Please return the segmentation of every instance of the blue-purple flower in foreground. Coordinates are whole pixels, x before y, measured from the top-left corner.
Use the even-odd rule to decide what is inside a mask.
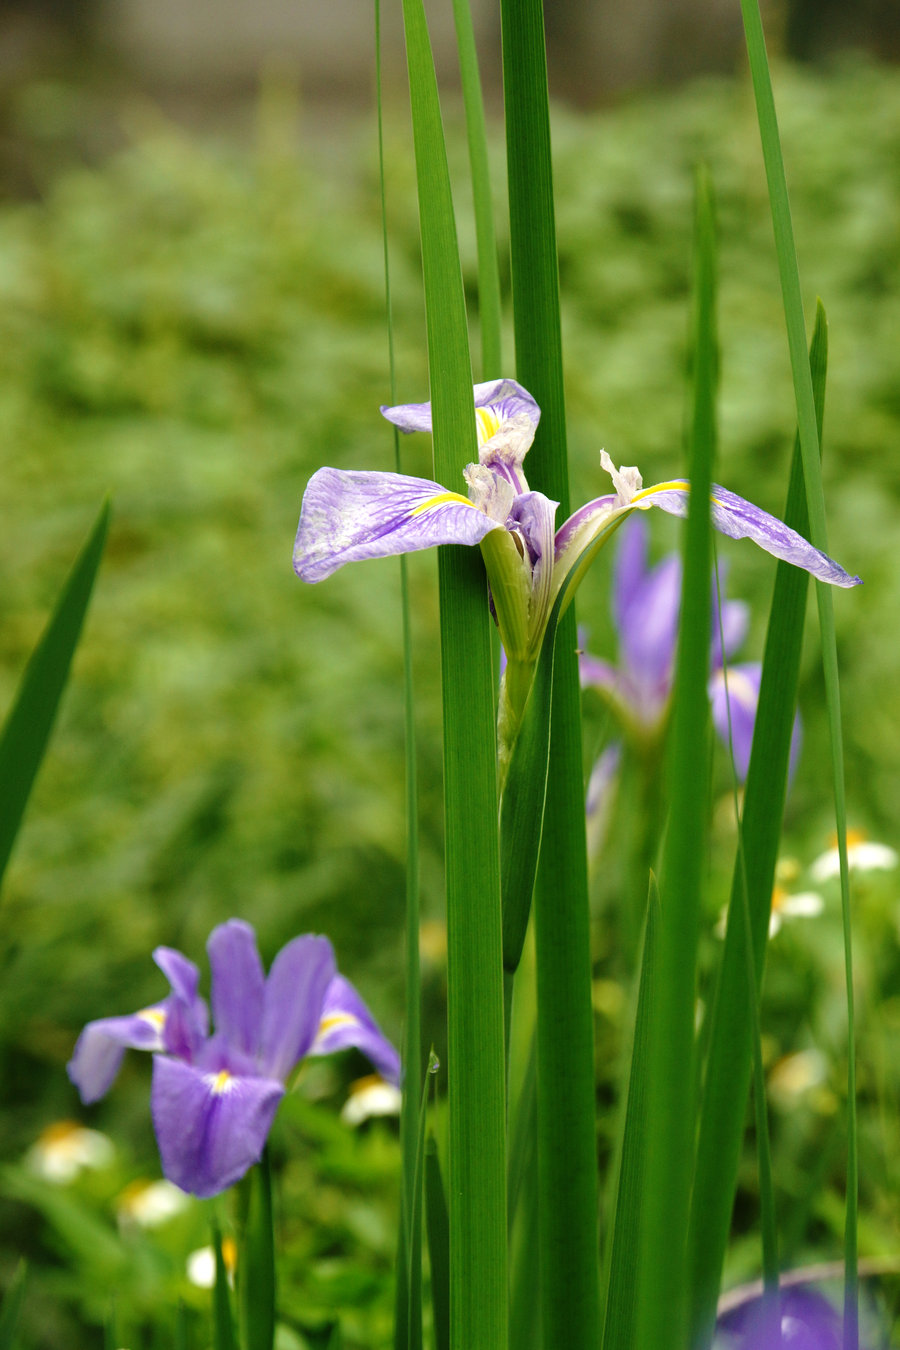
[[[388,1081],[399,1082],[400,1060],[351,984],[336,972],[333,949],[327,938],[309,935],[295,938],[278,953],[266,977],[252,927],[234,918],[213,930],[207,945],[212,975],[211,1000],[215,1032],[210,1036],[206,1002],[198,996],[199,971],[182,953],[161,946],[152,955],[170,983],[169,997],[135,1014],[90,1022],[82,1031],[67,1071],[86,1105],[102,1097],[116,1078],[126,1047],[154,1051],[151,1109],[164,1172],[169,1181],[202,1198],[218,1193],[240,1178],[260,1157],[289,1075],[303,1058],[354,1046],[360,1049]]]
[[[320,468],[311,478],[304,496],[293,557],[296,573],[307,582],[319,582],[350,561],[412,552],[442,544],[481,545],[497,621],[508,660],[504,694],[514,726],[519,719],[555,601],[565,587],[562,608],[569,604],[577,583],[606,538],[629,512],[657,507],[678,517],[688,514],[689,483],[678,479],[644,488],[637,468],[616,468],[604,450],[600,452],[601,465],[612,479],[615,492],[588,502],[557,528],[555,502],[528,487],[522,464],[534,437],[540,414],[534,399],[512,379],[501,379],[474,386],[479,462],[464,469],[468,497],[429,480],[391,473]],[[801,566],[821,580],[845,587],[859,581],[784,524],[726,489],[714,485],[711,497],[712,524],[731,538],[749,538],[776,557]],[[431,406],[427,403],[382,407],[383,415],[404,431],[431,431]]]

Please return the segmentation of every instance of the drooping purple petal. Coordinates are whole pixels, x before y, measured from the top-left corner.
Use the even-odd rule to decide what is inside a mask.
[[[861,578],[849,574],[836,562],[814,547],[793,529],[741,497],[715,484],[711,496],[713,525],[721,532],[732,539],[748,538],[773,556],[802,568],[826,583],[846,588],[860,584]],[[641,499],[675,516],[687,517],[690,485],[681,481],[665,483],[643,490]]]
[[[78,1090],[84,1104],[90,1104],[105,1095],[118,1073],[126,1047],[155,1052],[163,1048],[163,1031],[166,1015],[164,1005],[158,1005],[135,1014],[101,1019],[90,1022],[82,1030],[67,1068],[68,1076]]]
[[[182,1189],[203,1198],[217,1194],[241,1178],[260,1157],[284,1089],[280,1083],[269,1079],[234,1075],[225,1070],[205,1070],[159,1054],[154,1057],[151,1111],[165,1176]]]
[[[304,494],[293,558],[295,572],[306,582],[319,582],[348,562],[398,555],[444,544],[476,545],[492,529],[503,528],[461,495],[431,481],[397,474],[322,468],[313,475]]]
[[[346,1048],[355,1047],[365,1054],[383,1077],[394,1084],[400,1081],[400,1060],[397,1051],[381,1031],[361,997],[349,982],[340,975],[335,975],[327,989],[318,1034],[308,1054],[313,1055],[327,1055]]]
[[[748,771],[759,696],[762,668],[760,663],[730,664],[727,669],[727,687],[725,670],[721,668],[713,672],[709,682],[712,722],[720,739],[727,749],[729,745],[729,719],[736,774],[741,782],[745,780]],[[793,777],[800,748],[801,730],[799,715],[795,715],[790,750],[789,776]]]
[[[254,931],[250,925],[238,919],[232,919],[214,929],[206,943],[212,975],[211,998],[213,1020],[217,1033],[236,1049],[248,1055],[255,1055],[259,1050],[263,1024],[265,975],[258,951]]]
[[[266,982],[261,1044],[260,1067],[270,1077],[284,1081],[297,1063],[309,1050],[317,1034],[327,991],[335,975],[335,959],[331,943],[324,937],[308,935],[291,940],[276,956]]]

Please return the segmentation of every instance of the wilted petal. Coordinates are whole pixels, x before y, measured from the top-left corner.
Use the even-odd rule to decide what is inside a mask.
[[[320,468],[311,478],[304,495],[293,557],[295,571],[305,582],[319,582],[350,561],[399,555],[443,544],[477,545],[491,529],[502,528],[459,493],[448,491],[436,482],[397,474]]]
[[[284,1081],[294,1067],[308,1052],[317,1034],[327,991],[335,973],[335,960],[331,943],[324,937],[307,935],[293,939],[276,956],[266,981],[260,1064],[264,1072],[271,1077]]]
[[[231,1075],[227,1070],[209,1071],[158,1054],[154,1060],[151,1100],[152,1115],[165,1176],[182,1189],[203,1198],[216,1194],[237,1181],[260,1157],[284,1090],[281,1084],[270,1079]]]
[[[217,1035],[223,1037],[228,1044],[247,1055],[254,1055],[259,1051],[263,1022],[265,975],[258,951],[254,931],[250,925],[238,919],[232,919],[214,929],[209,938],[207,947],[212,975],[211,998],[213,1019]]]
[[[343,976],[335,975],[327,990],[317,1037],[308,1053],[312,1055],[325,1055],[354,1046],[367,1056],[382,1076],[390,1082],[397,1083],[400,1078],[400,1060],[396,1050],[383,1034],[359,994]]]
[[[711,521],[719,531],[733,539],[748,538],[773,556],[804,569],[821,581],[842,587],[849,587],[859,584],[861,579],[850,575],[837,563],[812,545],[799,534],[781,521],[725,488],[714,484],[711,496]],[[689,483],[679,480],[643,489],[634,504],[638,506],[648,504],[656,506],[670,514],[681,517],[687,517],[689,498]]]
[[[88,1023],[80,1034],[67,1070],[70,1079],[79,1091],[82,1101],[86,1104],[94,1102],[105,1095],[118,1073],[126,1047],[155,1052],[163,1048],[163,1029],[166,1013],[160,1005],[132,1015],[101,1019]]]

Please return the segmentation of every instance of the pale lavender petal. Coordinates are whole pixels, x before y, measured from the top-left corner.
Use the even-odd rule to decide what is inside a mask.
[[[557,560],[572,545],[574,537],[584,531],[585,536],[592,535],[592,527],[601,520],[606,518],[617,508],[618,500],[617,495],[607,495],[592,500],[574,512],[557,530],[555,538],[555,556]]]
[[[475,409],[490,407],[496,411],[499,420],[507,420],[524,413],[536,428],[540,415],[540,409],[530,394],[514,380],[502,378],[477,384],[473,388]],[[432,428],[431,402],[392,406],[382,406],[380,410],[384,417],[405,432],[422,431],[430,432]]]
[[[160,1006],[136,1014],[95,1020],[86,1025],[80,1035],[67,1068],[68,1076],[78,1090],[84,1104],[93,1103],[105,1095],[118,1073],[126,1047],[155,1052],[163,1048],[162,1032],[165,1016],[164,1009]]]
[[[158,1054],[154,1059],[151,1111],[165,1176],[182,1189],[203,1198],[219,1193],[241,1178],[260,1157],[284,1090],[280,1083],[269,1079],[231,1075],[224,1069],[216,1074]]]
[[[594,764],[589,780],[586,797],[586,823],[588,858],[595,859],[603,849],[608,833],[617,785],[622,753],[621,743],[613,742],[605,748]]]
[[[620,531],[613,570],[612,605],[614,620],[620,632],[630,607],[639,595],[648,573],[647,562],[649,543],[647,526],[642,514],[638,513],[626,522]]]
[[[673,554],[666,557],[645,575],[641,583],[632,593],[627,603],[619,603],[619,641],[623,662],[633,680],[641,687],[667,691],[670,686],[677,638],[681,596],[681,559]]]
[[[459,493],[450,492],[435,482],[391,473],[322,468],[311,477],[303,501],[293,558],[295,572],[306,582],[319,582],[348,562],[398,555],[444,544],[477,545],[491,529],[502,528]]]
[[[842,587],[849,587],[860,584],[860,578],[848,574],[839,564],[814,547],[799,534],[779,520],[727,489],[714,484],[711,497],[713,525],[721,532],[732,539],[748,538],[773,556],[804,569],[821,581]],[[690,487],[685,481],[661,484],[641,491],[640,499],[676,516],[687,517]]]
[[[207,946],[212,976],[211,999],[213,1020],[217,1033],[236,1049],[248,1055],[256,1055],[260,1046],[263,1023],[265,976],[252,926],[240,920],[232,919],[212,931]]]
[[[327,1055],[353,1046],[365,1054],[383,1077],[394,1084],[400,1082],[400,1060],[397,1051],[381,1031],[359,994],[343,976],[336,975],[327,989],[319,1031],[309,1055]]]
[[[761,668],[758,664],[729,665],[727,673],[727,689],[725,673],[721,668],[714,673],[709,684],[712,721],[718,736],[728,750],[729,746],[733,749],[735,769],[739,782],[745,781],[749,765],[758,700]]]
[[[331,943],[323,937],[307,935],[293,939],[276,956],[266,982],[260,1065],[267,1076],[284,1081],[293,1068],[309,1050],[317,1034],[327,990],[335,974],[335,960]]]
[[[759,663],[730,664],[727,669],[727,690],[725,671],[721,668],[713,673],[709,685],[712,720],[717,733],[725,746],[729,747],[729,715],[736,773],[742,783],[748,772],[761,680],[762,668]],[[791,739],[789,777],[793,777],[801,742],[801,726],[799,716],[795,716]]]
[[[196,965],[176,949],[159,945],[152,954],[154,961],[167,978],[174,994],[188,1004],[193,1003],[197,997],[199,984],[199,971]]]
[[[621,672],[609,662],[585,652],[580,652],[578,658],[580,683],[582,688],[598,688],[619,695],[621,687]]]
[[[711,663],[713,670],[721,665],[724,658],[730,658],[738,649],[745,639],[749,625],[749,607],[743,601],[723,601],[721,608],[721,624],[718,604],[715,599],[715,582],[714,584],[711,647]]]

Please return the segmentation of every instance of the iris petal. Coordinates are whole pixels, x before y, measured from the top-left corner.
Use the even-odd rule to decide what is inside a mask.
[[[435,482],[399,474],[322,468],[311,477],[304,496],[293,556],[294,568],[300,578],[308,582],[320,582],[348,562],[408,553],[443,544],[477,545],[490,530],[504,527],[486,516],[461,494],[449,491]]]
[[[255,1055],[259,1048],[263,1019],[265,976],[252,927],[241,920],[232,919],[213,930],[207,944],[212,977],[211,999],[213,1018],[217,1033],[244,1054]]]
[[[284,1089],[280,1083],[267,1078],[255,1078],[207,1071],[158,1054],[154,1059],[151,1110],[165,1176],[182,1189],[202,1198],[214,1195],[237,1181],[260,1157]]]
[[[260,1063],[265,1073],[276,1079],[285,1080],[298,1061],[307,1053],[317,1033],[327,989],[335,973],[335,960],[331,943],[324,937],[307,935],[293,939],[275,957],[266,984]]]
[[[860,578],[850,575],[838,564],[781,521],[725,488],[714,484],[711,497],[713,525],[721,532],[734,539],[748,538],[775,557],[804,569],[823,582],[845,588],[860,584]],[[690,485],[680,480],[643,489],[634,504],[638,506],[648,503],[676,516],[687,517]]]
[[[80,1034],[67,1070],[70,1079],[79,1091],[82,1101],[86,1104],[93,1103],[105,1095],[118,1073],[126,1048],[154,1051],[163,1049],[164,1006],[160,1005],[136,1014],[102,1019],[88,1023]]]
[[[400,1061],[397,1052],[381,1031],[361,997],[350,983],[343,976],[335,975],[328,987],[322,1011],[319,1032],[309,1054],[314,1055],[327,1055],[353,1046],[368,1057],[384,1078],[396,1084],[400,1079]]]

